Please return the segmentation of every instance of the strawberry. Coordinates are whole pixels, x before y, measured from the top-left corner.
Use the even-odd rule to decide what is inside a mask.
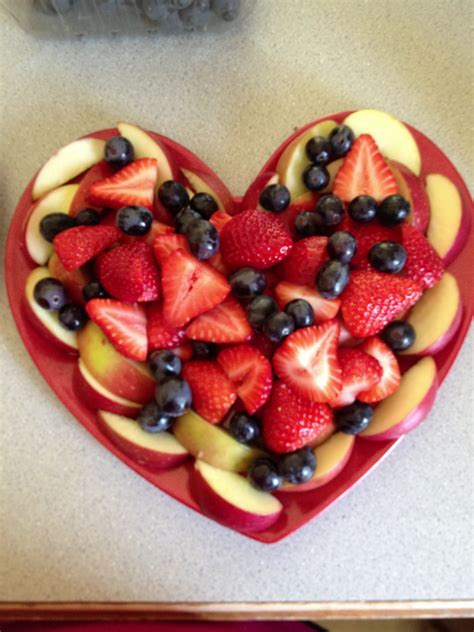
[[[197,316],[210,310],[224,300],[229,293],[231,288],[225,277],[211,266],[199,261],[190,254],[181,249],[168,256],[162,266],[162,289],[164,301],[163,315],[167,322],[176,327],[181,327]]]
[[[382,370],[382,377],[376,384],[366,390],[359,392],[357,398],[361,401],[368,403],[377,402],[387,397],[396,391],[400,383],[401,376],[397,359],[389,347],[382,342],[378,337],[373,337],[364,341],[359,348],[377,360]]]
[[[237,394],[242,401],[246,411],[250,414],[255,413],[267,400],[271,392],[273,379],[272,374],[272,367],[268,359],[257,349],[249,345],[240,345],[223,349],[219,354],[217,360],[229,379],[233,382],[237,390]]]
[[[319,195],[313,192],[308,192],[298,197],[282,212],[278,214],[279,218],[287,228],[293,239],[295,239],[299,234],[295,227],[295,221],[297,216],[304,211],[314,211],[318,200]]]
[[[281,220],[270,212],[257,210],[248,210],[235,216],[225,225],[220,234],[221,244],[221,250],[224,262],[232,269],[249,266],[259,269],[268,268],[281,261],[290,253],[292,242],[290,235]]]
[[[332,407],[343,407],[353,403],[360,391],[366,391],[378,383],[382,377],[382,368],[376,358],[363,351],[359,348],[340,348],[337,355],[340,368],[342,372],[342,389],[338,396],[330,402]]]
[[[176,355],[184,362],[185,362],[191,359],[193,355],[193,349],[191,344],[185,343],[177,347],[171,349],[175,355]]]
[[[388,227],[380,225],[376,220],[365,224],[357,223],[349,217],[345,217],[339,226],[338,230],[350,232],[356,238],[357,242],[356,252],[350,262],[351,268],[364,269],[371,269],[368,259],[368,255],[369,251],[374,245],[383,241],[392,241],[402,243],[402,234],[399,226]]]
[[[341,371],[337,359],[337,348],[339,332],[339,325],[337,321],[333,320],[317,326],[313,326],[298,330],[287,337],[283,343],[275,353],[272,362],[275,373],[279,377],[300,395],[314,402],[328,402],[336,398],[342,387]]]
[[[371,270],[365,271],[352,271],[348,284],[342,295],[342,303],[341,312],[347,328],[352,335],[359,338],[364,338],[380,332],[384,327],[401,313],[415,304],[422,295],[422,288],[416,281],[396,275],[376,272]]]
[[[172,227],[157,221],[153,220],[149,231],[146,235],[138,237],[136,236],[129,236],[123,233],[120,240],[123,243],[132,243],[138,240],[143,241],[149,245],[153,247],[154,240],[159,236],[167,236],[174,235],[174,230]]]
[[[188,242],[185,236],[180,234],[170,234],[166,235],[158,235],[153,242],[153,250],[156,259],[161,265],[169,255],[176,250],[181,249],[189,252]]]
[[[317,323],[332,319],[336,316],[340,306],[340,299],[326,299],[320,295],[318,291],[309,287],[302,285],[298,285],[284,281],[277,285],[274,289],[275,294],[278,305],[282,310],[291,301],[295,299],[302,298],[309,302],[313,308],[315,320]]]
[[[401,228],[402,236],[402,242],[407,254],[407,260],[402,272],[408,277],[419,282],[424,289],[433,287],[440,279],[444,271],[443,261],[423,234],[416,229],[411,224],[404,223]]]
[[[94,205],[116,208],[129,205],[138,205],[153,210],[154,192],[158,174],[158,165],[156,159],[142,158],[134,161],[110,177],[92,183],[89,190],[88,201]]]
[[[78,226],[64,231],[60,233],[54,238],[53,243],[55,250],[65,269],[70,272],[79,268],[118,240],[120,234],[119,230],[113,226],[108,226],[96,225],[94,226]]]
[[[232,216],[222,210],[217,210],[219,211],[214,212],[209,221],[211,222],[219,233],[222,229],[232,218]]]
[[[163,317],[163,305],[159,302],[153,302],[146,306],[147,322],[147,332],[149,348],[150,352],[160,349],[172,349],[180,345],[184,337],[185,333],[183,328],[176,328],[167,324]]]
[[[210,265],[220,272],[225,276],[228,276],[230,273],[228,266],[226,266],[222,258],[222,253],[219,251],[209,259],[207,261]]]
[[[234,386],[217,362],[211,361],[191,361],[184,365],[182,372],[182,376],[188,383],[192,392],[193,402],[192,404],[195,411],[211,424],[219,423],[224,417],[237,398],[237,394]]]
[[[186,336],[191,339],[217,343],[232,343],[243,342],[249,340],[252,334],[252,329],[246,317],[246,313],[242,306],[232,297],[226,300],[209,311],[196,317],[186,329]]]
[[[322,265],[328,258],[327,248],[328,238],[321,236],[316,236],[303,239],[295,243],[289,255],[281,265],[283,280],[300,285],[307,285],[314,286],[317,272]]]
[[[266,408],[263,417],[263,440],[268,449],[276,453],[288,453],[299,449],[307,445],[315,446],[323,442],[334,432],[333,413],[328,405],[320,403],[312,402],[293,391],[288,385],[282,382],[278,382],[274,386],[269,403]]]
[[[362,134],[355,141],[345,158],[341,167],[338,171],[334,180],[333,193],[344,201],[349,202],[359,195],[369,195],[375,198],[378,203],[388,196],[398,192],[398,188],[394,177],[389,167],[383,158],[373,138],[367,134]]]
[[[126,302],[145,302],[154,301],[159,298],[159,278],[151,247],[139,240],[133,243],[121,245],[101,255],[98,260],[97,267],[98,276],[105,290],[113,297]]]
[[[252,336],[251,343],[254,348],[255,348],[268,359],[271,359],[276,348],[276,344],[269,340],[269,338],[264,333],[254,331]]]
[[[147,343],[146,316],[144,308],[139,305],[133,305],[110,299],[93,299],[86,303],[86,310],[89,316],[104,332],[114,347],[125,357],[138,361],[145,361],[147,357]]]

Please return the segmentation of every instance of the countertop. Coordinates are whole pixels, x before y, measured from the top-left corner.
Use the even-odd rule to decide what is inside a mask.
[[[2,289],[0,419],[1,429],[0,600],[226,601],[466,599],[472,597],[472,331],[425,424],[406,437],[378,468],[321,516],[279,544],[265,546],[229,531],[181,506],[137,476],[95,442],[56,399],[34,367],[17,334]],[[216,36],[156,39],[152,36],[104,40],[42,41],[23,33],[11,19],[4,17],[0,26],[2,100],[0,138],[2,245],[17,198],[37,167],[58,148],[87,131],[112,126],[122,118],[160,132],[183,143],[214,167],[235,193],[240,194],[275,147],[296,127],[326,113],[369,106],[387,110],[431,136],[454,162],[472,190],[472,59],[469,0],[356,0],[321,2],[314,0],[259,0],[243,28]]]

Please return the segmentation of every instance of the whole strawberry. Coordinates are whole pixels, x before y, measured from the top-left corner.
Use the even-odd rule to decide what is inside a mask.
[[[407,260],[404,269],[404,274],[408,277],[420,283],[424,289],[433,287],[440,279],[444,271],[444,266],[442,260],[423,234],[410,224],[404,223],[402,226],[402,242],[407,254]]]
[[[290,254],[285,260],[282,265],[282,273],[283,279],[296,284],[314,286],[317,272],[322,265],[329,258],[327,250],[328,238],[323,236],[315,236],[302,239],[295,243]]]

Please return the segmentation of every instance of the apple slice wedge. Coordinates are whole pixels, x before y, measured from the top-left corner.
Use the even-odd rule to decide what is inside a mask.
[[[431,409],[435,400],[438,384],[436,364],[432,357],[425,357],[420,360],[403,374],[399,387],[394,393],[378,404],[375,408],[373,418],[370,424],[359,436],[367,439],[380,441],[396,439],[417,427],[425,418]]]
[[[247,479],[237,473],[219,469],[198,459],[195,464],[192,482],[192,488],[202,510],[208,515],[224,525],[240,531],[260,531],[266,529],[276,522],[282,511],[283,507],[280,501],[274,496],[266,492],[260,491],[254,488]]]
[[[135,461],[152,469],[168,469],[178,466],[190,457],[187,451],[170,432],[152,433],[144,431],[135,420],[122,415],[115,414],[104,410],[99,410],[97,415],[101,428],[114,444]]]
[[[50,191],[70,181],[104,158],[105,140],[88,137],[74,141],[63,147],[48,160],[40,170],[35,179],[32,194],[34,200],[40,198]]]
[[[234,203],[232,195],[225,185],[214,176],[195,169],[193,170],[181,167],[181,171],[192,189],[195,193],[207,193],[213,197],[217,204],[219,209],[225,211],[232,216],[234,210]]]
[[[42,237],[40,230],[40,224],[42,219],[47,215],[54,213],[61,213],[68,214],[70,210],[72,202],[79,188],[78,184],[71,184],[62,186],[49,192],[32,207],[27,220],[25,230],[25,243],[29,255],[34,262],[40,265],[44,265],[48,260],[53,250],[53,245]]]
[[[421,179],[413,174],[404,164],[389,161],[389,166],[396,181],[399,193],[410,203],[410,212],[406,220],[413,225],[419,231],[425,233],[428,227],[430,219],[430,206],[427,194],[425,188]]]

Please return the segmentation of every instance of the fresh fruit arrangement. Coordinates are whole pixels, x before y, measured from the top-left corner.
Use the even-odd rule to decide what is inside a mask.
[[[235,198],[207,165],[172,141],[129,124],[72,142],[47,161],[25,193],[20,207],[25,209],[21,239],[25,265],[24,302],[13,293],[14,266],[6,270],[12,307],[27,345],[44,374],[64,368],[62,399],[94,435],[136,470],[179,499],[224,524],[266,542],[278,539],[314,515],[370,468],[398,438],[421,423],[433,405],[441,375],[439,359],[458,333],[465,315],[457,274],[445,269],[462,251],[470,230],[459,187],[445,175],[425,171],[431,160],[408,127],[384,112],[362,110],[309,125],[282,145],[241,198]],[[13,220],[9,254],[18,243],[19,220]],[[352,472],[352,481],[337,488],[345,472]]]

